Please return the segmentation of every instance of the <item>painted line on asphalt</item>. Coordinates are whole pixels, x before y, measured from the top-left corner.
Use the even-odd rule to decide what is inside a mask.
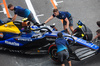
[[[8,10],[7,5],[5,0],[3,0],[3,3],[5,8],[3,8],[4,14],[7,14],[7,17],[10,18],[10,15]]]
[[[62,3],[64,1],[59,1],[56,3]]]
[[[57,9],[57,8],[53,0],[50,0],[54,8]]]
[[[3,8],[4,15],[5,14],[7,14],[5,8]]]
[[[55,1],[57,0],[52,1],[54,2],[56,6],[58,6],[57,2]]]
[[[1,14],[3,12],[5,15],[6,13],[6,11],[4,7],[2,7],[3,9],[3,11],[0,11]],[[1,3],[0,3],[1,6],[5,4]]]
[[[30,11],[33,13],[34,17],[38,23],[40,23],[35,11],[34,6],[33,8],[32,4],[30,0],[25,0],[26,3]]]
[[[4,12],[5,11],[0,11],[0,12]]]
[[[41,15],[37,15],[37,17],[44,16],[44,14],[39,14]]]

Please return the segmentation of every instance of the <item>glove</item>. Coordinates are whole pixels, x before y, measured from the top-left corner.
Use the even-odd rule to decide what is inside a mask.
[[[35,24],[34,22],[34,25],[38,25],[37,21]]]
[[[66,34],[68,32],[66,27],[65,32]]]
[[[42,25],[46,24],[44,23],[40,24]]]

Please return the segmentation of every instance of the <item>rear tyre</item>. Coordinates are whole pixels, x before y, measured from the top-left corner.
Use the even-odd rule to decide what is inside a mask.
[[[86,27],[79,28],[77,27],[74,31],[75,36],[74,34],[74,36],[81,38],[85,39],[83,40],[91,41],[93,36],[92,32],[88,27],[84,28]],[[84,37],[81,35],[84,34]]]

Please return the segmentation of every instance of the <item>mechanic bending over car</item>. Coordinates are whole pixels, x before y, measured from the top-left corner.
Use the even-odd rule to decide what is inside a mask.
[[[67,59],[67,60],[69,64],[69,66],[71,66],[71,62],[69,58],[69,53],[67,49],[68,44],[69,45],[67,41],[63,38],[63,36],[61,32],[60,31],[57,35],[57,38],[55,42],[57,47],[58,60],[59,59],[61,63],[61,66],[65,66],[64,62],[65,60],[63,59]],[[66,46],[66,44],[67,44],[67,45]]]
[[[12,19],[12,21],[16,20],[17,16],[17,15],[21,17],[28,18],[28,21],[30,21],[34,24],[36,24],[34,25],[38,24],[35,19],[31,11],[27,9],[25,9],[19,6],[14,6],[11,4],[8,5],[8,9],[10,9],[12,11],[14,11],[14,15]]]
[[[94,39],[100,40],[100,30],[99,28],[96,32],[97,34],[93,39],[92,41],[96,40]],[[97,55],[100,51],[100,46],[99,44],[99,48],[96,53]],[[100,24],[99,23],[99,25],[100,25]],[[100,41],[99,40],[99,42],[100,42]]]
[[[72,34],[70,33],[68,28],[71,28],[69,29],[73,32],[74,31],[73,26],[73,21],[72,17],[70,13],[66,11],[58,11],[58,9],[53,9],[53,15],[50,16],[52,17],[50,17],[43,23],[41,24],[45,24],[51,20],[55,17],[57,17],[59,19],[63,19],[63,25],[65,32],[69,32],[67,33]]]
[[[96,39],[100,40],[100,30],[99,28],[96,32],[97,34],[93,39],[92,41]]]
[[[99,41],[100,39],[100,30],[99,28],[96,32],[97,35],[91,40],[93,41],[98,38]],[[100,21],[95,22],[97,23],[98,27],[100,27]]]

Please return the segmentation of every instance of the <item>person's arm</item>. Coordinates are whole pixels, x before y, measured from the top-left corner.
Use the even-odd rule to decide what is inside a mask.
[[[52,15],[51,17],[47,19],[44,23],[46,24],[47,23],[54,18]]]
[[[17,14],[15,14],[11,21],[12,21],[16,20],[17,16]]]
[[[65,20],[67,23],[65,29],[64,27],[65,31],[67,28],[67,32],[70,34],[68,27],[69,29],[69,22],[68,18],[65,18]]]
[[[97,37],[98,39],[98,35],[96,35],[92,40],[92,41],[96,39]]]

